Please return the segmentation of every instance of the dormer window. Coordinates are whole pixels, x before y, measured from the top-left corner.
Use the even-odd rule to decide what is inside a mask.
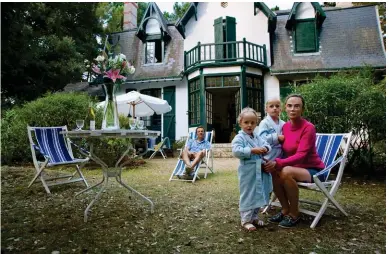
[[[164,54],[163,49],[163,41],[161,40],[149,40],[151,41],[146,41],[145,46],[145,64],[147,64],[162,63],[163,61]]]
[[[294,49],[294,53],[310,53],[319,51],[319,35],[321,26],[326,16],[324,12],[318,3],[314,2],[300,2],[294,4],[290,13],[286,24],[286,28],[293,31],[293,45],[291,45]]]
[[[155,3],[149,3],[137,32],[136,35],[143,42],[144,48],[144,55],[143,64],[150,65],[163,63],[165,54],[165,46],[171,38],[168,29],[165,18],[158,7]]]
[[[307,19],[305,20],[296,20],[296,24],[294,30],[294,41],[295,51],[296,53],[313,52],[317,52],[318,50],[318,40],[317,31],[314,19]]]

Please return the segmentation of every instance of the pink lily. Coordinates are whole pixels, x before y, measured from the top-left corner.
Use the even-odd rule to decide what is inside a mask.
[[[93,65],[92,69],[95,73],[100,74],[101,74],[100,68],[99,68],[95,65]]]
[[[125,77],[119,74],[120,70],[115,70],[111,69],[111,70],[105,72],[106,75],[103,77],[107,77],[111,79],[112,79],[112,80],[115,84],[116,80],[117,79],[124,79]]]

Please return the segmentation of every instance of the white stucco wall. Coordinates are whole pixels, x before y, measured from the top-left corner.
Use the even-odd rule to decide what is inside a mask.
[[[156,14],[154,12],[151,18],[147,21],[146,28],[146,33],[149,34],[160,34],[160,26],[159,22],[155,19],[153,18],[157,18]]]
[[[241,71],[241,67],[239,66],[231,66],[229,67],[223,67],[205,68],[203,70],[203,74],[210,74],[227,73],[240,73]]]
[[[268,27],[267,22],[267,17],[261,12],[254,16],[254,2],[228,2],[228,6],[225,8],[221,7],[220,2],[200,2],[197,7],[197,22],[193,15],[186,25],[185,30],[186,37],[183,50],[188,51],[197,45],[199,41],[203,44],[206,43],[214,43],[214,21],[216,18],[229,16],[236,18],[236,41],[242,41],[245,37],[247,41],[259,45],[266,44],[268,64],[270,67],[270,39],[267,30]]]
[[[188,136],[188,98],[187,81],[185,77],[176,87],[176,140],[178,140],[182,137],[184,136]]]
[[[311,3],[309,2],[302,2],[297,6],[296,11],[296,19],[301,19],[314,18],[315,16],[315,11]]]
[[[264,103],[270,99],[276,97],[280,97],[279,81],[277,77],[273,76],[268,73],[264,75]]]

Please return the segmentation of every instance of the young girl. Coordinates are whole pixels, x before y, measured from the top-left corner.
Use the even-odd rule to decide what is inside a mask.
[[[264,160],[273,160],[276,158],[280,158],[282,153],[281,144],[284,140],[284,136],[282,134],[282,128],[285,122],[279,119],[279,117],[281,110],[281,101],[277,98],[267,100],[266,105],[266,111],[267,115],[260,123],[258,129],[258,135],[260,136],[270,144],[272,148],[271,152],[270,152],[264,156]]]
[[[253,133],[256,126],[258,117],[256,111],[251,108],[244,108],[237,119],[241,129],[232,142],[232,152],[234,156],[240,159],[240,164],[238,169],[239,188],[240,192],[239,209],[241,217],[241,224],[243,228],[249,231],[255,231],[256,227],[264,225],[263,221],[258,219],[259,208],[269,203],[269,196],[268,194],[271,190],[268,183],[271,182],[270,174],[261,171],[261,156],[271,150],[271,146],[259,136]]]

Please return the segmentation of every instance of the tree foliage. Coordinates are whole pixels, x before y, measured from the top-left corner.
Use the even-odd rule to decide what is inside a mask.
[[[367,68],[360,71],[345,73],[340,73],[327,78],[318,77],[311,83],[296,88],[296,92],[303,95],[307,105],[304,113],[305,117],[315,124],[318,132],[333,133],[342,133],[353,131],[354,138],[352,142],[352,149],[349,164],[355,172],[371,175],[377,168],[384,167],[385,155],[385,150],[379,149],[385,141],[386,133],[385,118],[385,89],[381,82],[375,85],[371,69]]]
[[[67,83],[80,81],[84,70],[83,59],[93,59],[97,53],[97,46],[96,35],[101,32],[101,25],[95,14],[97,3],[43,3],[37,2],[23,3],[1,2],[2,27],[1,68],[2,83],[1,90],[3,107],[16,103],[33,100],[48,91],[54,91],[61,90]]]
[[[173,6],[173,13],[170,13],[165,11],[163,14],[166,19],[171,22],[176,21],[181,18],[182,18],[190,6],[191,2],[175,2]]]

